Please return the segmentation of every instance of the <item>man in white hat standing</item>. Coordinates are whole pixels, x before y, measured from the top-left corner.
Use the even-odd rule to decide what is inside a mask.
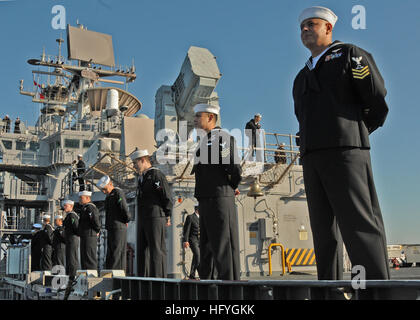
[[[69,280],[74,280],[77,271],[79,267],[79,246],[80,242],[79,235],[79,217],[73,210],[74,206],[74,202],[71,200],[63,200],[63,208],[66,215],[63,223],[65,232],[64,233],[65,238],[66,260],[66,274],[69,275]]]
[[[50,215],[46,214],[44,215],[43,216],[43,228],[41,232],[41,245],[42,249],[41,256],[41,270],[44,271],[50,271],[52,268],[52,248],[53,232],[54,230],[50,223],[50,219],[51,219]]]
[[[249,147],[250,149],[248,159],[252,160],[253,157],[256,153],[256,160],[258,161],[262,161],[263,157],[263,150],[256,150],[256,148],[261,148],[261,124],[260,122],[262,118],[262,114],[258,113],[256,114],[255,114],[253,119],[246,123],[245,129],[245,133],[249,140]]]
[[[65,269],[65,240],[64,236],[63,217],[60,215],[56,215],[55,218],[55,229],[53,233],[53,237],[52,246],[53,247],[52,260],[53,266],[58,265],[63,266]]]
[[[84,270],[90,269],[91,270],[98,270],[97,241],[101,227],[100,220],[99,211],[95,205],[91,201],[91,192],[87,191],[83,191],[79,193],[79,203],[81,206],[80,213],[79,226],[80,246],[81,268]]]
[[[31,271],[40,271],[41,269],[40,263],[41,257],[42,248],[41,245],[41,238],[42,232],[39,231],[42,229],[42,225],[38,223],[34,223],[33,226],[31,237]]]
[[[215,125],[220,111],[220,107],[207,104],[199,104],[194,107],[195,116],[194,121],[195,127],[203,131],[195,157],[192,173],[195,173],[195,196],[199,203],[200,221],[200,260],[199,274],[202,279],[240,280],[239,237],[237,214],[235,204],[235,195],[239,193],[237,189],[241,179],[241,168],[234,137]]]
[[[79,192],[86,190],[85,181],[81,176],[86,172],[86,166],[83,160],[83,156],[80,154],[78,154],[77,159],[78,157],[78,161],[76,165],[77,167],[77,173],[79,185]]]
[[[322,7],[312,7],[304,10],[299,18],[302,43],[311,51],[311,56],[294,81],[293,94],[296,116],[299,122],[300,152],[303,163],[304,177],[319,279],[333,280],[342,278],[342,236],[352,264],[362,266],[366,272],[366,279],[389,279],[387,250],[384,226],[373,179],[370,157],[369,134],[384,124],[388,111],[385,99],[386,91],[383,80],[370,53],[354,45],[332,40],[332,32],[338,17],[329,9]]]
[[[138,219],[137,256],[138,276],[144,276],[165,278],[167,275],[167,256],[165,238],[165,226],[170,226],[173,206],[172,193],[168,182],[165,175],[159,169],[152,166],[149,154],[147,150],[139,150],[130,155],[136,169],[140,175],[138,184],[137,195]]]
[[[106,194],[105,205],[105,211],[106,215],[105,222],[105,227],[107,231],[107,244],[106,265],[106,269],[121,270],[126,271],[127,241],[127,225],[130,220],[130,214],[124,192],[119,188],[114,186],[109,176],[104,176],[98,181],[97,186],[102,192]]]

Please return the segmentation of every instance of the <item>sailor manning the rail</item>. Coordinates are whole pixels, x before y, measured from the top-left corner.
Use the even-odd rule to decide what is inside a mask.
[[[383,80],[371,54],[355,45],[332,40],[332,31],[338,17],[329,9],[322,7],[312,7],[304,10],[299,18],[302,42],[311,52],[311,56],[294,81],[293,90],[295,113],[299,123],[300,151],[303,162],[304,179],[318,272],[318,279],[329,280],[342,279],[342,255],[340,251],[343,239],[352,264],[363,266],[366,272],[366,279],[389,279],[387,248],[383,221],[374,184],[370,156],[369,134],[384,124],[388,111],[385,99],[386,91]]]
[[[202,131],[201,141],[195,155],[194,167],[192,171],[195,175],[195,196],[199,202],[200,222],[200,264],[199,271],[200,279],[240,280],[239,242],[237,214],[235,204],[235,195],[239,194],[238,187],[241,180],[241,168],[234,137],[215,125],[219,114],[220,107],[207,104],[199,104],[194,107],[195,116],[194,121],[194,126]]]
[[[42,251],[41,252],[41,270],[44,271],[50,271],[52,268],[52,248],[53,232],[54,230],[50,223],[50,219],[51,219],[50,215],[44,215],[43,218],[43,230],[42,228],[40,239]]]
[[[137,254],[138,276],[144,276],[165,278],[167,275],[167,257],[165,237],[165,227],[170,226],[173,206],[172,193],[166,177],[159,169],[152,166],[150,157],[147,150],[139,150],[130,155],[136,169],[140,174],[137,192],[138,222],[138,234],[137,238],[138,250]]]
[[[60,214],[55,217],[55,229],[53,233],[53,237],[52,244],[53,248],[52,259],[53,266],[58,265],[63,266],[64,269],[65,267],[65,240],[64,235],[63,218]]]
[[[42,250],[41,243],[41,239],[42,231],[41,233],[42,225],[38,223],[34,224],[33,223],[33,228],[31,236],[31,271],[40,271],[41,269],[40,263],[41,259],[41,254]]]
[[[81,206],[80,213],[79,228],[78,232],[80,237],[80,246],[81,268],[84,270],[90,269],[91,270],[98,270],[97,241],[101,227],[100,222],[99,211],[95,205],[91,201],[91,191],[83,191],[79,193],[79,203]]]
[[[67,213],[63,223],[64,227],[64,234],[66,246],[65,245],[66,255],[66,273],[69,277],[70,280],[75,280],[76,272],[79,268],[79,247],[80,241],[78,233],[79,223],[79,216],[73,211],[74,203],[72,200],[64,200],[63,203],[64,212]]]
[[[121,270],[126,270],[127,250],[127,225],[130,220],[130,214],[124,192],[119,188],[114,186],[109,176],[104,176],[98,181],[97,186],[102,192],[106,194],[105,205],[106,220],[105,221],[105,227],[107,231],[107,244],[106,265],[106,269]]]

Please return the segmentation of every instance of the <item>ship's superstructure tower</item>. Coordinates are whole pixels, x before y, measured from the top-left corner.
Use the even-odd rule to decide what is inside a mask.
[[[0,207],[1,217],[0,236],[11,243],[30,235],[33,223],[41,223],[42,213],[48,213],[53,217],[61,212],[61,203],[66,197],[78,201],[77,193],[80,187],[75,164],[78,155],[82,155],[87,167],[98,160],[101,152],[106,152],[114,155],[116,159],[125,158],[125,154],[121,154],[121,133],[124,127],[124,118],[132,118],[141,108],[142,104],[138,99],[127,91],[128,84],[136,80],[135,65],[124,67],[115,65],[111,35],[88,30],[82,26],[74,27],[67,25],[67,45],[68,59],[62,56],[63,39],[57,39],[58,47],[58,55],[47,55],[44,50],[39,59],[31,59],[27,62],[36,69],[32,70],[33,84],[30,90],[25,90],[23,80],[20,81],[20,93],[31,97],[33,103],[41,105],[40,114],[35,126],[26,126],[22,121],[19,130],[10,130],[13,124],[7,128],[4,121],[0,131]],[[104,197],[86,178],[86,189],[94,191],[92,200],[100,204]],[[102,174],[96,171],[95,179]]]

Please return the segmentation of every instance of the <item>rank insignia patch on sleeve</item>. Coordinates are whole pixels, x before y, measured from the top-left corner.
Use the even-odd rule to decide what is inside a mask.
[[[370,75],[369,67],[367,66],[366,66],[361,69],[360,70],[352,68],[352,72],[354,80],[355,79],[363,79],[367,76]]]

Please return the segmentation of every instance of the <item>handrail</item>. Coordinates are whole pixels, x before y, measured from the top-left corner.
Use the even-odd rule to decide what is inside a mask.
[[[272,274],[272,264],[271,251],[272,247],[279,246],[281,247],[282,255],[282,275],[286,274],[285,273],[285,250],[283,245],[279,243],[271,243],[269,246],[268,250],[269,264],[269,276],[273,275]]]

